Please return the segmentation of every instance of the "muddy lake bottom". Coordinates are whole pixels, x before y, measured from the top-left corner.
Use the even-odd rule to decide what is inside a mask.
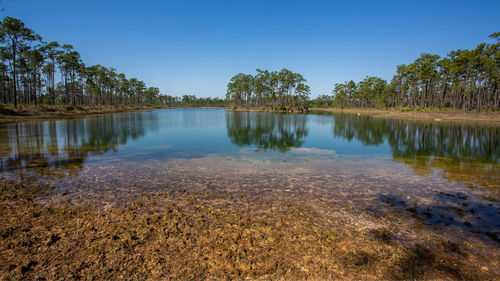
[[[361,279],[465,279],[480,280],[495,279],[500,276],[498,235],[495,231],[499,209],[494,200],[489,205],[478,199],[470,189],[444,179],[436,172],[422,176],[387,159],[336,159],[331,155],[324,159],[324,152],[317,152],[315,157],[301,157],[299,167],[295,161],[255,158],[240,152],[236,155],[176,158],[169,161],[150,160],[142,162],[100,158],[98,162],[91,159],[74,175],[71,169],[51,170],[51,176],[41,178],[27,171],[21,179],[19,175],[1,178],[1,251],[0,276],[4,279],[29,279],[44,278],[48,280],[64,278],[131,279]],[[484,199],[485,193],[481,190],[477,195]],[[494,189],[489,196],[497,196]]]

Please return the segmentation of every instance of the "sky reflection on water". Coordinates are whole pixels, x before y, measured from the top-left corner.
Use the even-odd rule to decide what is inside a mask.
[[[81,119],[0,124],[0,177],[14,177],[22,180],[28,175],[35,176],[66,194],[69,200],[76,203],[87,200],[110,203],[118,202],[131,194],[168,188],[224,192],[243,192],[275,199],[296,199],[316,206],[340,202],[345,206],[371,212],[378,217],[389,211],[396,212],[425,224],[445,227],[452,226],[464,232],[481,233],[494,240],[500,236],[500,137],[500,128],[477,125],[467,125],[382,119],[345,114],[325,115],[278,114],[250,112],[235,112],[218,109],[171,109],[117,114]]]

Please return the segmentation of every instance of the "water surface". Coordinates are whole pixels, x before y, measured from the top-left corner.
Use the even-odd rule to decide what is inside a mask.
[[[39,200],[51,205],[63,201],[72,204],[89,203],[102,206],[114,206],[148,191],[179,190],[253,196],[256,202],[290,201],[313,207],[321,216],[334,220],[342,219],[353,224],[370,224],[362,218],[367,216],[382,223],[400,223],[404,221],[445,235],[452,233],[498,245],[500,233],[500,128],[480,125],[468,125],[383,119],[345,114],[322,115],[284,114],[227,111],[222,109],[172,109],[147,112],[122,113],[81,119],[0,124],[0,179],[13,178],[23,182],[32,179],[53,186],[55,195]]]

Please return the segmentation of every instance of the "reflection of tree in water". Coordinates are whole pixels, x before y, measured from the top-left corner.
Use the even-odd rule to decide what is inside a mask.
[[[258,149],[267,150],[278,150],[281,152],[285,152],[294,147],[299,147],[303,144],[304,140],[308,133],[306,126],[306,120],[307,116],[302,114],[272,114],[268,113],[238,112],[228,111],[226,114],[226,123],[228,135],[232,143],[241,146],[248,146],[255,145]]]
[[[12,172],[21,175],[28,171],[34,171],[41,175],[62,176],[64,171],[74,173],[80,171],[86,158],[92,154],[102,154],[112,149],[116,150],[119,145],[125,144],[129,138],[135,139],[143,136],[148,131],[157,130],[157,116],[153,114],[130,113],[110,115],[87,119],[77,119],[57,121],[10,123],[1,128],[0,141],[0,172]]]
[[[500,188],[500,128],[494,128],[476,125],[463,125],[420,122],[411,122],[394,119],[382,119],[365,116],[346,115],[335,115],[335,126],[333,130],[334,137],[342,137],[350,140],[355,139],[366,145],[378,145],[387,141],[392,150],[394,160],[404,163],[414,169],[415,173],[422,175],[432,173],[432,168],[442,169],[446,178],[464,183],[473,186]]]

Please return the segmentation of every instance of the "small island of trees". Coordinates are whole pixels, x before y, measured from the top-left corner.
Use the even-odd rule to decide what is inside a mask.
[[[257,69],[257,74],[255,75],[240,73],[232,77],[227,86],[227,92],[226,97],[231,103],[233,107],[254,107],[269,108],[279,110],[306,110],[306,106],[309,99],[310,87],[305,84],[306,80],[301,74],[293,72],[287,69],[283,69],[280,71],[270,71]]]

